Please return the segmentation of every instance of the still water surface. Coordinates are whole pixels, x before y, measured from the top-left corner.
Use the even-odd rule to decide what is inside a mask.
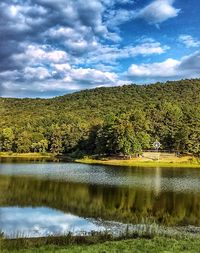
[[[52,234],[62,234],[70,231],[74,233],[107,230],[121,224],[135,224],[155,222],[162,225],[171,226],[178,226],[187,225],[200,226],[200,169],[174,168],[135,168],[104,166],[99,166],[71,163],[34,162],[24,163],[8,162],[0,162],[0,231],[3,231],[6,236],[11,237],[17,234],[19,236],[46,236]]]

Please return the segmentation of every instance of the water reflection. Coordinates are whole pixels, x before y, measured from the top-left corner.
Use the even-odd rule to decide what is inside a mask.
[[[13,164],[0,163],[0,175],[14,175],[33,176],[45,179],[50,179],[69,182],[86,183],[92,185],[105,185],[121,187],[139,187],[147,190],[153,190],[157,195],[161,192],[165,191],[186,192],[196,192],[200,193],[200,170],[196,169],[160,168],[133,168],[119,167],[97,166],[83,164],[65,163],[45,163],[39,164],[35,163],[19,164],[21,163]]]
[[[65,213],[71,213],[77,216],[83,217],[100,218],[106,220],[110,220],[135,224],[143,222],[150,222],[155,221],[160,224],[169,225],[200,225],[200,193],[188,191],[179,192],[173,191],[157,191],[143,187],[125,186],[94,185],[86,183],[59,181],[58,180],[20,176],[0,176],[0,206],[19,206],[24,207],[28,206],[37,207],[41,207],[45,206],[50,208],[54,208]]]
[[[191,225],[200,226],[200,169],[156,168],[135,168],[87,165],[70,163],[57,163],[53,162],[49,163],[42,162],[20,163],[10,163],[0,163],[0,231],[3,227],[9,237],[19,229],[25,233],[37,236],[46,235],[50,233],[62,233],[63,231],[84,229],[85,231],[102,229],[105,225],[95,223],[99,218],[104,221],[109,220],[115,222],[119,222],[136,224],[141,223],[150,223],[154,221],[159,224],[171,226],[178,225]]]
[[[160,194],[161,190],[161,168],[157,167],[156,169],[155,167],[155,184],[154,182],[155,188],[155,195],[158,196]]]
[[[60,235],[65,234],[69,232],[73,232],[73,234],[78,234],[82,232],[99,231],[103,231],[107,228],[105,226],[95,223],[95,221],[86,219],[70,214],[66,214],[62,212],[52,209],[43,207],[37,208],[32,208],[28,207],[24,208],[14,207],[4,207],[0,209],[0,228],[6,237],[12,238],[19,237],[37,237],[53,235]]]

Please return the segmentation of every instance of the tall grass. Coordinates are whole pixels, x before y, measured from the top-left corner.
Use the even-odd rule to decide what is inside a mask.
[[[58,246],[81,245],[91,245],[104,242],[111,241],[118,241],[130,239],[152,239],[156,237],[168,238],[172,238],[178,240],[183,239],[181,240],[196,239],[200,240],[200,233],[192,233],[188,230],[189,231],[179,228],[168,228],[162,227],[156,224],[149,225],[145,224],[139,224],[135,226],[127,225],[125,230],[117,234],[113,234],[112,232],[108,231],[100,232],[92,231],[89,233],[85,232],[80,235],[74,235],[70,232],[64,235],[53,235],[45,237],[33,238],[18,238],[23,234],[16,234],[14,239],[10,239],[5,237],[2,232],[0,235],[0,248],[1,250],[5,249],[9,251],[13,250],[22,249],[26,249],[35,248],[51,245]]]

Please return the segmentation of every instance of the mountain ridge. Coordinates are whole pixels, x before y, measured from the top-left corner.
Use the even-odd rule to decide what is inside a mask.
[[[122,126],[126,129],[126,122],[130,123],[130,129],[136,129],[129,136],[141,134],[151,142],[158,138],[163,144],[163,148],[167,148],[171,149],[176,147],[181,146],[183,150],[200,152],[200,83],[200,79],[184,80],[148,85],[127,85],[116,87],[103,87],[90,90],[86,90],[49,99],[30,99],[0,98],[0,134],[1,144],[8,134],[11,138],[11,150],[19,152],[27,152],[40,149],[32,147],[33,143],[37,144],[45,140],[45,151],[52,151],[53,143],[56,139],[61,148],[55,152],[71,152],[80,148],[86,151],[90,145],[90,151],[95,150],[97,141],[96,136],[98,136],[100,130],[107,131],[105,125],[112,121],[112,129],[114,129],[122,131]],[[82,144],[93,135],[93,142]],[[2,144],[2,150],[6,150],[5,144]],[[113,136],[120,135],[117,131]],[[176,144],[179,139],[181,143]]]

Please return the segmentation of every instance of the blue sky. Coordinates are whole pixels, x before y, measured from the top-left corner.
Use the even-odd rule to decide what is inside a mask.
[[[1,0],[0,5],[0,95],[6,97],[50,97],[73,92],[78,90],[106,86],[104,87],[135,83],[140,84],[161,81],[200,77],[200,2],[193,0],[94,0],[90,1],[80,0]]]

